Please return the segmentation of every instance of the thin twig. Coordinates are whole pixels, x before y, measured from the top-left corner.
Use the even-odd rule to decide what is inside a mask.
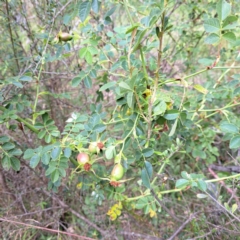
[[[190,215],[188,219],[180,226],[168,240],[173,240],[185,227],[188,223],[192,221],[192,219],[193,219],[195,218],[198,213],[199,215],[199,212],[197,212],[195,213]]]

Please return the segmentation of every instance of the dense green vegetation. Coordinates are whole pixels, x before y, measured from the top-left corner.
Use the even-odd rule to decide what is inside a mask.
[[[185,239],[238,239],[240,235],[240,200],[239,196],[240,176],[240,64],[239,2],[234,0],[221,0],[217,1],[163,0],[140,1],[128,0],[43,1],[27,0],[23,1],[5,0],[0,3],[1,54],[0,67],[0,239]]]

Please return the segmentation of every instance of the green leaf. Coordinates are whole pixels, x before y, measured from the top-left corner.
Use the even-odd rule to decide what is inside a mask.
[[[232,205],[231,212],[233,213],[238,209],[238,205],[236,203]]]
[[[123,88],[124,89],[132,91],[131,87],[125,82],[123,82],[123,81],[119,83],[119,87]]]
[[[205,181],[203,180],[198,180],[197,183],[199,189],[203,191],[206,191],[207,189],[207,185]]]
[[[129,92],[127,95],[127,101],[128,107],[132,109],[134,106],[134,96],[133,92]]]
[[[208,44],[214,44],[218,42],[219,42],[220,38],[219,35],[215,34],[216,33],[212,33],[208,36],[207,37],[205,40],[205,43]]]
[[[87,63],[91,65],[93,61],[93,59],[92,55],[90,51],[87,51],[85,55],[85,59],[87,62]]]
[[[205,20],[204,25],[204,29],[205,27],[206,32],[213,33],[218,33],[220,31],[221,27],[219,20],[215,18],[213,18]]]
[[[39,131],[37,135],[39,139],[41,139],[45,136],[46,132],[46,130],[41,130],[43,131]]]
[[[65,169],[61,168],[58,169],[60,174],[62,177],[66,177],[66,173]]]
[[[88,15],[89,15],[91,7],[91,2],[89,1],[84,1],[86,2],[82,2],[79,7],[79,16],[81,21],[84,22]]]
[[[195,89],[199,92],[205,94],[209,93],[208,92],[208,90],[201,86],[202,85],[197,84],[193,86],[194,88]]]
[[[176,182],[176,188],[183,188],[189,185],[190,184],[189,180],[185,179],[178,179]]]
[[[90,89],[92,86],[92,81],[90,77],[88,76],[87,75],[84,79],[84,83],[86,87]]]
[[[147,31],[147,29],[145,29],[141,31],[137,34],[137,39],[135,44],[132,49],[132,53],[136,51],[140,46],[141,41],[145,35]]]
[[[35,155],[31,157],[30,162],[30,167],[35,168],[38,164],[40,160],[40,156],[37,154],[35,154]]]
[[[150,179],[147,171],[145,167],[143,170],[142,168],[141,176],[142,182],[145,187],[149,189],[151,188],[150,183]]]
[[[221,131],[225,133],[234,133],[234,134],[239,132],[238,127],[233,124],[225,122],[223,123],[221,123],[219,127],[220,127]]]
[[[170,110],[166,111],[166,112],[163,117],[168,120],[174,120],[179,116],[179,112],[180,111],[174,109]]]
[[[21,76],[19,79],[20,81],[24,81],[28,82],[32,81],[32,77],[30,76]]]
[[[108,160],[113,158],[113,157],[115,154],[115,146],[110,146],[106,149],[105,154],[105,155]]]
[[[231,5],[227,2],[224,0],[219,0],[216,6],[217,14],[218,12],[218,18],[221,20],[219,21],[223,21],[231,12]]]
[[[177,118],[172,126],[171,130],[169,134],[169,137],[173,136],[175,133],[177,127],[178,121],[178,120]]]
[[[99,90],[99,91],[103,91],[112,87],[116,85],[116,82],[112,81],[113,82],[109,82],[107,83],[102,86],[101,87]]]
[[[230,141],[230,144],[229,145],[230,149],[235,149],[240,148],[240,135],[236,135],[238,136],[234,136]]]
[[[98,13],[100,8],[101,2],[100,2],[97,0],[92,0],[92,10],[96,13]]]
[[[54,170],[55,172],[56,166],[54,165],[49,165],[49,166],[46,172],[45,171],[45,176],[46,176],[50,175]]]
[[[206,155],[205,151],[200,150],[195,148],[194,150],[193,148],[192,154],[194,158],[201,157],[199,158],[206,159]]]
[[[69,148],[65,148],[64,151],[64,155],[67,159],[68,158],[71,156],[72,152],[73,151]]]
[[[52,138],[50,134],[46,134],[44,139],[46,143],[50,143]]]
[[[152,164],[150,162],[146,161],[143,163],[145,163],[145,167],[147,171],[149,178],[150,180],[152,178],[153,170]]]
[[[234,29],[238,26],[238,21],[237,23],[238,19],[238,16],[230,15],[232,16],[228,16],[224,21],[222,27],[223,30],[227,30]]]
[[[135,24],[126,30],[126,34],[130,33],[140,26],[140,25],[141,24],[137,23]]]
[[[142,197],[144,198],[140,198],[137,202],[135,206],[136,209],[142,209],[148,205],[149,204],[148,201],[147,197]]]
[[[84,58],[87,52],[88,52],[88,48],[86,47],[84,47],[79,50],[79,54],[80,58]]]
[[[19,149],[14,148],[14,149],[11,150],[7,153],[11,156],[20,156],[22,153],[23,152]]]
[[[201,199],[209,197],[205,194],[197,194],[197,198]]]
[[[236,41],[236,35],[232,32],[229,32],[225,33],[222,35],[223,39],[227,40],[228,42],[233,43]]]
[[[6,154],[2,159],[2,166],[5,170],[9,170],[11,166],[11,163],[10,159]]]
[[[155,116],[156,115],[160,115],[164,113],[165,113],[166,109],[167,109],[167,105],[165,101],[161,101],[158,105],[155,106],[153,110]]]
[[[59,171],[60,170],[56,169],[51,173],[51,179],[54,184],[56,181],[58,181],[59,177]]]
[[[12,168],[16,171],[19,171],[20,169],[20,163],[19,159],[18,159],[15,157],[11,157],[10,160]]]
[[[62,151],[61,147],[55,147],[51,152],[51,156],[53,160],[54,160],[58,159],[61,153],[61,149]]]
[[[84,78],[80,76],[76,76],[78,77],[73,78],[71,84],[72,82],[72,86],[74,87],[77,87],[83,79]]]
[[[154,150],[150,148],[147,148],[143,149],[142,153],[144,156],[145,157],[149,157],[153,155],[154,151]]]
[[[26,160],[30,158],[35,154],[33,150],[34,149],[27,149],[24,153],[24,154],[23,158]]]
[[[0,139],[0,144],[7,142],[10,140],[7,136],[1,136]]]
[[[49,153],[45,152],[47,153],[45,153],[41,156],[41,160],[44,165],[48,165],[50,160],[50,156]]]
[[[183,178],[188,180],[192,178],[190,176],[186,171],[182,171],[181,174],[181,175]]]
[[[97,124],[93,129],[93,131],[95,131],[99,133],[103,132],[106,128],[107,127],[103,124]]]
[[[7,142],[3,144],[2,147],[5,151],[7,151],[12,149],[16,146],[14,144],[10,142]]]

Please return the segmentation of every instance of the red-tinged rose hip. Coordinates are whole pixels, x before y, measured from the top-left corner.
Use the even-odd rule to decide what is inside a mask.
[[[88,154],[84,153],[79,153],[77,156],[77,160],[79,164],[83,165],[89,162],[90,158]]]
[[[100,142],[98,142],[97,145],[99,149],[103,149],[104,147],[104,143]]]

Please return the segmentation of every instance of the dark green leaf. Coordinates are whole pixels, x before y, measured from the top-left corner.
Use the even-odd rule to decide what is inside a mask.
[[[147,171],[146,168],[143,168],[141,173],[141,177],[143,185],[147,188],[150,189],[151,187],[150,183],[150,179]]]
[[[144,156],[145,157],[149,157],[153,155],[154,151],[154,150],[150,148],[147,148],[143,149],[142,153]]]
[[[82,22],[84,22],[88,15],[89,15],[91,7],[91,2],[89,1],[84,1],[86,2],[82,2],[80,5],[79,10],[79,16]]]
[[[19,171],[20,169],[20,163],[19,159],[18,159],[15,157],[11,157],[10,160],[12,168],[16,171]]]
[[[147,171],[149,178],[150,180],[152,177],[153,171],[152,164],[150,162],[146,161],[143,163],[145,163],[145,167]]]

